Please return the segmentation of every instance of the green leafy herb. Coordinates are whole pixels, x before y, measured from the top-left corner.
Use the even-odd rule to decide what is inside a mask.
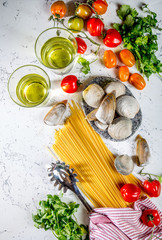
[[[149,10],[148,5],[144,4],[141,9],[148,14],[146,17],[139,17],[137,10],[133,9],[128,5],[122,5],[118,11],[117,9],[117,13],[119,17],[124,23],[120,24],[115,23],[113,26],[117,31],[119,31],[122,36],[124,42],[124,46],[128,49],[135,55],[137,68],[141,73],[143,73],[149,80],[150,74],[157,73],[159,76],[162,71],[162,63],[157,58],[155,54],[158,49],[157,35],[153,33],[153,29],[162,30],[157,25],[156,13]]]
[[[96,58],[94,61],[90,62],[81,56],[79,56],[78,61],[79,64],[82,65],[81,71],[86,75],[87,74],[90,72],[90,64],[91,64],[97,60]]]
[[[32,216],[35,223],[35,227],[39,228],[43,228],[45,231],[50,230],[51,230],[57,239],[62,240],[82,240],[84,236],[88,233],[87,228],[85,225],[79,225],[75,219],[74,218],[74,214],[77,210],[79,206],[79,204],[74,203],[76,202],[71,202],[67,204],[64,202],[62,202],[58,195],[51,196],[53,195],[47,195],[47,200],[45,201],[39,201],[40,209],[37,209],[37,214]]]

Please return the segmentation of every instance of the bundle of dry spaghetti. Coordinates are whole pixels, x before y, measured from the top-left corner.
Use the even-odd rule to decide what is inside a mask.
[[[115,157],[113,155],[106,146],[101,138],[93,129],[85,118],[83,111],[80,106],[76,105],[73,101],[73,106],[70,106],[71,111],[71,115],[68,119],[63,128],[55,132],[55,143],[53,147],[54,152],[58,155],[61,160],[70,165],[70,167],[74,168],[76,173],[78,174],[79,183],[79,187],[82,191],[89,199],[95,207],[127,207],[131,205],[124,201],[120,193],[120,189],[123,184],[130,183],[141,185],[140,181],[131,174],[127,176],[123,176],[117,172],[114,166],[114,161]]]

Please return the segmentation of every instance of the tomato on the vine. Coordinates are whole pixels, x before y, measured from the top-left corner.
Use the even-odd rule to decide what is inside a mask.
[[[91,36],[100,36],[102,34],[104,27],[104,23],[98,18],[90,18],[87,22],[87,29]]]
[[[82,38],[77,37],[74,39],[76,39],[78,47],[78,53],[80,54],[84,54],[87,49],[87,46],[85,42]]]
[[[67,9],[65,3],[62,1],[58,1],[54,2],[51,6],[51,11],[53,15],[57,18],[63,18],[65,16]]]
[[[116,47],[121,44],[122,40],[122,38],[119,32],[115,29],[109,29],[106,31],[106,35],[104,39],[103,40],[104,44],[108,47],[112,47],[112,48]]]
[[[135,58],[133,54],[127,49],[123,49],[119,54],[121,60],[126,66],[131,67],[135,65]]]
[[[129,78],[129,68],[126,66],[121,66],[119,69],[119,78],[122,82],[126,82]]]
[[[69,93],[74,93],[76,92],[78,88],[79,82],[76,76],[74,75],[69,75],[64,78],[63,79],[61,82],[61,88],[62,88],[64,92]]]
[[[92,12],[89,6],[88,6],[84,4],[79,4],[78,7],[77,7],[75,12],[76,16],[78,16],[84,19],[87,19],[91,17],[92,13]]]
[[[106,13],[108,5],[106,1],[107,0],[95,0],[92,4],[92,6],[99,16],[100,15],[104,15],[102,14]]]
[[[160,216],[157,210],[151,209],[147,209],[143,211],[141,218],[141,220],[146,226],[151,227],[158,226],[160,222],[161,218],[160,220]]]
[[[133,85],[133,86],[139,90],[143,90],[145,88],[146,84],[145,80],[144,79],[140,74],[136,73],[135,73],[131,75],[129,79],[129,83]]]
[[[84,26],[84,22],[82,18],[78,17],[73,17],[68,20],[68,25],[69,29],[73,29],[74,31],[72,32],[77,32],[82,30]]]
[[[143,185],[144,189],[145,192],[151,197],[159,197],[161,192],[161,183],[157,180],[145,180]]]
[[[134,185],[135,184],[127,183],[129,184],[125,184],[120,190],[121,193],[125,201],[130,202],[134,202],[138,200],[140,196],[141,190],[138,186]]]
[[[117,63],[117,59],[116,56],[112,50],[106,50],[104,53],[104,60],[103,58],[104,62],[104,63],[107,68],[111,68],[116,67]]]

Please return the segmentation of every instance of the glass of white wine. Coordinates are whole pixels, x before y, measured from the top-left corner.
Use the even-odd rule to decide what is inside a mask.
[[[15,70],[11,75],[8,82],[8,89],[11,99],[16,103],[21,106],[26,107],[34,107],[40,105],[42,105],[41,106],[45,104],[48,96],[51,85],[49,77],[45,71],[39,67],[34,65],[24,65]]]
[[[77,47],[78,49],[77,43],[75,38],[71,32],[63,28],[58,27],[55,27],[47,29],[40,34],[36,40],[35,45],[35,53],[39,61],[45,66],[51,69],[57,74],[62,75],[68,73],[72,68],[75,62],[75,61],[77,54]]]

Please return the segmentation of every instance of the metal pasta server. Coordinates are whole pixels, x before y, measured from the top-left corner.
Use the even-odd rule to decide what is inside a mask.
[[[92,208],[84,198],[78,188],[76,184],[77,181],[78,183],[78,179],[76,179],[77,174],[72,172],[74,172],[74,170],[72,167],[71,169],[69,168],[70,166],[65,164],[64,162],[60,162],[59,160],[55,162],[57,163],[52,163],[51,166],[48,170],[49,172],[48,176],[51,177],[51,181],[55,181],[54,186],[59,186],[58,188],[60,191],[63,187],[63,191],[64,193],[69,189],[76,194],[87,210],[88,212],[92,212]]]

